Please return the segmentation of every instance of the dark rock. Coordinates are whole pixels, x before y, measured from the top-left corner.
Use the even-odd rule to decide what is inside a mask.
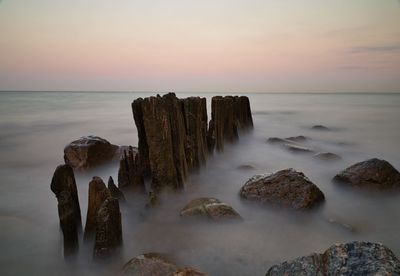
[[[141,161],[140,156],[134,148],[129,147],[124,153],[120,160],[120,164],[118,174],[118,185],[120,189],[125,189],[130,188],[135,191],[144,192],[145,188],[143,172],[143,166],[141,165]]]
[[[254,166],[250,165],[241,165],[237,167],[237,169],[242,170],[255,170],[256,168]]]
[[[217,199],[213,198],[197,198],[188,203],[182,210],[180,214],[183,217],[196,217],[196,216],[200,217],[209,218],[213,220],[228,219],[241,219],[240,215],[230,206],[226,204],[221,202]]]
[[[338,155],[330,152],[321,152],[319,153],[318,153],[313,156],[315,159],[327,161],[335,161],[343,159]]]
[[[96,234],[94,252],[94,259],[103,259],[111,256],[117,249],[122,243],[122,231],[121,216],[118,199],[110,197],[104,201],[99,210],[97,214],[96,227]]]
[[[273,144],[279,144],[290,143],[290,140],[282,139],[284,138],[275,137],[271,137],[267,139],[267,142]]]
[[[381,244],[366,242],[353,242],[344,244],[336,244],[331,247],[322,254],[314,254],[307,256],[298,258],[292,261],[282,263],[271,267],[266,274],[267,276],[280,275],[319,275],[323,276],[328,275],[400,275],[400,262],[396,257],[391,250]]]
[[[106,163],[112,161],[118,153],[119,146],[111,144],[106,140],[102,138],[95,136],[85,136],[68,144],[64,149],[64,157],[65,163],[70,165],[72,168],[80,170],[87,170]]]
[[[309,148],[294,144],[284,144],[284,147],[288,150],[293,153],[305,153],[307,154],[315,152],[311,149],[309,149]]]
[[[213,153],[214,149],[215,149],[216,139],[215,124],[213,120],[211,119],[209,122],[209,126],[207,132],[207,145],[208,151],[209,153]]]
[[[186,133],[186,153],[187,163],[189,168],[198,168],[206,162],[208,149],[207,146],[207,120],[206,99],[198,97],[190,97],[181,100],[183,107],[183,112],[185,121]]]
[[[108,190],[110,191],[110,195],[115,198],[119,200],[121,202],[125,202],[125,198],[123,192],[116,186],[112,177],[110,175],[108,182]]]
[[[399,188],[400,186],[400,174],[391,164],[384,160],[374,158],[361,162],[357,163],[347,168],[335,176],[334,180],[342,183],[346,183],[354,186],[365,187],[370,187],[382,189]]]
[[[88,207],[87,216],[84,235],[85,240],[89,240],[93,237],[95,233],[97,216],[99,210],[104,201],[111,196],[110,192],[107,188],[105,184],[100,177],[95,176],[90,182],[89,184]]]
[[[193,268],[187,267],[183,268],[181,268],[174,272],[173,276],[207,276],[208,274],[201,272]]]
[[[73,169],[68,164],[58,166],[55,171],[51,183],[51,190],[56,195],[58,202],[58,212],[60,221],[60,225],[63,233],[64,247],[64,255],[67,256],[76,253],[79,247],[79,243],[78,238],[79,234],[82,230],[81,215],[77,189]]]
[[[307,142],[305,141],[310,140],[306,137],[301,135],[300,136],[288,137],[284,139],[294,142]]]
[[[234,96],[233,98],[232,96],[234,103],[234,114],[236,122],[237,127],[239,130],[253,128],[253,122],[249,99],[245,96]]]
[[[270,203],[287,207],[290,207],[294,209],[309,209],[324,201],[324,195],[317,186],[310,181],[303,173],[290,169],[285,169],[277,172],[273,174],[257,175],[249,179],[241,189],[240,192],[241,197],[246,199],[255,200],[265,203]]]
[[[177,265],[170,261],[168,259],[165,255],[157,253],[145,253],[147,254],[140,255],[132,259],[123,266],[122,275],[127,276],[145,276],[143,275],[166,276],[173,275],[175,271],[179,269]]]
[[[315,125],[311,127],[312,130],[327,131],[331,130],[327,127],[322,125]]]
[[[148,195],[148,200],[145,206],[147,207],[145,208],[150,208],[158,205],[159,203],[158,197],[157,194],[152,191],[150,191]]]

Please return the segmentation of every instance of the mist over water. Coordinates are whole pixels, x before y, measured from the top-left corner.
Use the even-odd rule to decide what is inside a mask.
[[[83,135],[98,135],[115,144],[137,146],[138,139],[130,104],[136,98],[151,95],[136,93],[34,93],[0,93],[0,249],[0,263],[3,275],[72,275],[111,275],[116,273],[126,261],[140,254],[152,251],[171,254],[179,265],[192,266],[211,275],[264,275],[271,265],[300,256],[323,251],[334,243],[358,240],[382,242],[400,256],[400,242],[398,235],[400,228],[400,194],[371,192],[334,185],[331,180],[336,173],[354,163],[375,157],[387,160],[396,168],[400,169],[400,148],[398,144],[400,136],[400,95],[392,94],[249,94],[254,120],[254,131],[240,135],[240,142],[226,146],[224,153],[215,153],[201,170],[190,175],[184,192],[161,196],[161,206],[151,209],[145,209],[145,198],[127,194],[128,203],[121,206],[124,244],[120,257],[109,264],[101,265],[92,262],[92,246],[80,243],[80,252],[75,262],[65,262],[63,257],[62,234],[59,228],[56,199],[50,188],[50,182],[56,166],[63,163],[63,147]],[[291,167],[302,172],[324,192],[327,202],[312,212],[297,212],[245,201],[239,199],[239,190],[250,176],[255,174],[271,172]],[[243,222],[227,223],[212,223],[204,221],[182,220],[179,216],[180,209],[191,199],[204,196],[215,197],[235,208],[243,218]],[[304,135],[310,138],[306,145],[320,151],[330,151],[341,156],[342,160],[335,162],[317,161],[309,155],[294,154],[276,145],[265,143],[268,137],[287,137]],[[110,175],[116,180],[118,167],[114,164],[91,172],[76,174],[83,224],[86,220],[88,184],[93,175],[101,176],[105,183]],[[200,96],[207,97],[209,113],[212,94],[178,94],[177,97]],[[317,123],[330,127],[333,131],[316,131],[309,128]],[[254,170],[238,169],[242,165],[252,165]]]

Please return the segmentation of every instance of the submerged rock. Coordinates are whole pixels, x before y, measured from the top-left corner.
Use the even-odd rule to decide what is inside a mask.
[[[126,276],[206,276],[207,274],[199,271],[193,268],[188,267],[180,268],[173,262],[164,254],[156,253],[145,253],[147,254],[140,255],[132,259],[124,265],[121,275]]]
[[[267,276],[280,275],[319,275],[323,276],[328,275],[400,275],[400,262],[396,257],[391,250],[381,244],[368,242],[356,242],[358,241],[344,244],[335,244],[328,249],[322,254],[315,253],[309,256],[301,257],[291,261],[282,263],[271,267],[266,274]]]
[[[315,154],[313,157],[316,159],[326,161],[335,161],[343,159],[338,155],[330,152],[322,152]]]
[[[94,259],[103,259],[111,256],[114,252],[122,243],[122,231],[121,216],[118,199],[110,197],[104,201],[99,210],[97,214],[96,223],[96,234],[94,252]]]
[[[65,163],[70,165],[73,168],[79,170],[87,170],[111,161],[118,155],[119,151],[119,146],[112,144],[106,140],[100,137],[91,135],[82,137],[74,141],[67,145],[64,149],[64,157]]]
[[[64,247],[64,255],[67,256],[76,253],[79,247],[79,243],[78,238],[79,234],[82,230],[81,213],[79,202],[77,189],[74,174],[70,165],[59,165],[55,171],[51,183],[51,190],[56,195],[58,202],[58,211],[61,229],[63,233]]]
[[[324,195],[319,188],[306,177],[303,173],[295,171],[294,169],[285,169],[272,174],[258,175],[254,176],[247,181],[240,191],[240,196],[246,199],[259,201],[265,203],[270,203],[296,209],[310,209],[324,201]]]
[[[125,202],[125,198],[123,192],[116,186],[112,177],[110,175],[108,182],[108,189],[110,192],[111,196],[117,199],[121,202]]]
[[[148,276],[152,275],[159,276],[164,276],[173,275],[175,271],[179,269],[177,265],[167,259],[165,255],[157,253],[145,253],[147,254],[140,255],[132,259],[124,265],[122,275],[127,276]]]
[[[254,166],[250,165],[241,165],[237,167],[237,169],[242,170],[255,170],[256,168]]]
[[[335,176],[334,179],[335,181],[361,187],[370,187],[382,189],[396,188],[400,188],[400,174],[391,164],[384,160],[374,158],[361,162],[357,163],[347,168]]]
[[[182,210],[180,214],[183,217],[200,217],[209,218],[214,220],[225,219],[241,219],[240,215],[230,206],[226,204],[221,202],[217,199],[213,198],[198,198],[189,202]]]
[[[95,233],[97,217],[97,214],[104,201],[111,196],[110,192],[103,181],[100,177],[95,176],[90,182],[89,184],[88,207],[87,216],[84,235],[85,240],[91,239]]]
[[[315,125],[311,127],[312,130],[327,131],[328,131],[331,129],[327,127],[322,125]]]
[[[288,137],[284,139],[294,142],[305,142],[310,139],[304,136],[300,135],[301,136]]]
[[[309,148],[294,144],[284,144],[284,147],[291,152],[296,153],[312,153],[315,152],[311,149],[309,149]]]

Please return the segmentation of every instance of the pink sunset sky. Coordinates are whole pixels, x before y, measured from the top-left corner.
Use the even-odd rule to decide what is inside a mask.
[[[0,90],[17,90],[160,91],[223,92],[400,92],[400,0],[278,0],[196,0],[142,1],[128,0],[106,1],[100,0],[72,1],[42,0],[30,1],[0,0]]]

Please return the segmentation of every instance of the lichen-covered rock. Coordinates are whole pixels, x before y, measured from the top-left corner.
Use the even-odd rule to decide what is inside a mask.
[[[94,250],[94,259],[103,259],[111,256],[114,251],[122,244],[122,231],[121,216],[118,199],[110,197],[104,201],[99,210],[97,214],[96,223],[96,234]]]
[[[230,206],[226,204],[221,202],[217,199],[213,198],[198,198],[189,202],[182,210],[180,214],[183,217],[200,217],[209,218],[213,220],[226,219],[241,219],[240,215]]]
[[[309,209],[314,207],[323,201],[324,201],[324,195],[319,188],[306,177],[302,172],[298,172],[293,169],[285,169],[272,174],[258,175],[254,176],[247,181],[240,191],[240,196],[245,199],[256,200],[265,203],[270,203],[301,210],[302,209]]]
[[[368,242],[352,242],[344,244],[335,244],[328,249],[322,254],[313,254],[305,257],[301,257],[291,261],[282,263],[271,267],[266,274],[267,276],[284,275],[319,275],[323,276],[328,275],[400,275],[400,262],[396,257],[391,250],[381,244]]]
[[[79,247],[78,236],[82,229],[81,216],[81,212],[79,202],[77,189],[74,174],[71,166],[65,164],[57,167],[54,173],[51,183],[51,190],[56,195],[58,202],[58,211],[61,230],[62,228],[64,243],[64,255],[67,256],[76,253]]]
[[[104,139],[96,136],[85,136],[68,144],[64,149],[64,157],[65,163],[70,165],[73,168],[79,170],[88,170],[111,161],[116,158],[118,158],[118,152],[119,146],[111,144],[111,143]]]
[[[129,146],[124,152],[120,160],[120,164],[118,172],[118,185],[120,189],[127,189],[129,188],[135,191],[144,192],[145,188],[143,171],[143,167],[141,164],[141,160],[140,156],[135,148]]]
[[[370,187],[382,189],[396,188],[400,188],[400,174],[391,164],[384,160],[374,158],[361,162],[357,163],[347,168],[335,176],[334,180],[342,183],[346,183],[354,186],[365,187]]]
[[[125,198],[123,192],[116,186],[112,177],[110,175],[108,182],[108,189],[110,192],[111,196],[117,199],[121,202],[125,202]]]
[[[337,161],[342,159],[339,155],[329,152],[322,152],[315,154],[313,157],[316,159],[326,161]]]
[[[103,181],[100,177],[94,176],[89,184],[88,207],[87,216],[84,235],[85,240],[91,239],[95,233],[97,217],[97,214],[101,206],[105,200],[111,196],[110,192]]]
[[[167,276],[172,275],[178,270],[178,266],[173,263],[174,262],[169,261],[165,255],[157,253],[145,253],[147,254],[140,255],[132,259],[124,265],[121,275],[126,276]]]

